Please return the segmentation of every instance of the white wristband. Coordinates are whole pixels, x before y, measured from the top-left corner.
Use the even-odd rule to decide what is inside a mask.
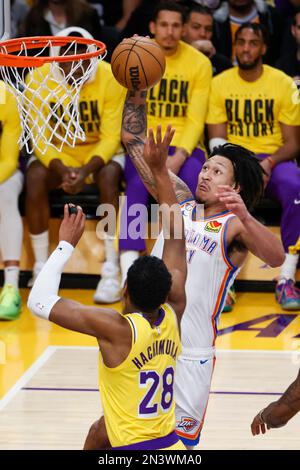
[[[223,138],[219,137],[214,137],[216,138],[211,138],[209,141],[209,148],[211,152],[212,152],[214,148],[225,144],[226,142],[227,144],[227,140]]]
[[[74,250],[74,247],[66,241],[61,241],[49,258],[43,267],[34,284],[28,299],[27,306],[34,314],[45,319],[49,319],[50,314],[53,307],[61,297],[57,296],[61,278],[61,274],[65,265],[71,256]]]

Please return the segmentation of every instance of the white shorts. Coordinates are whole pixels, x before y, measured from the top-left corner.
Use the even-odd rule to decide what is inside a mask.
[[[119,153],[121,154],[115,154],[117,155],[113,156],[111,160],[119,164],[124,171],[125,167],[125,157],[124,153]]]
[[[197,359],[183,358],[182,356],[177,359],[176,376],[174,387],[176,406],[176,432],[186,446],[196,446],[199,442],[200,436],[204,421],[206,410],[208,403],[212,377],[215,361],[215,357]]]

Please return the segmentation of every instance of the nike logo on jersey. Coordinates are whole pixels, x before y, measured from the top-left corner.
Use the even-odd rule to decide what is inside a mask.
[[[209,361],[207,360],[200,360],[200,363],[201,365],[206,363]]]

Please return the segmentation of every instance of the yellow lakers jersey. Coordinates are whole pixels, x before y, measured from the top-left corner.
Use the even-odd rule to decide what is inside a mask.
[[[132,345],[130,353],[124,362],[116,368],[110,368],[105,365],[100,351],[99,368],[99,384],[107,431],[110,442],[113,447],[128,445],[143,441],[155,439],[168,435],[175,429],[175,417],[174,384],[176,360],[181,351],[181,347],[176,315],[174,311],[167,303],[161,307],[155,326],[151,327],[150,323],[142,314],[134,313],[125,315],[132,331]]]
[[[18,142],[21,132],[21,127],[20,118],[17,106],[16,100],[11,91],[9,85],[2,81],[0,81],[0,185],[10,177],[11,177],[16,170],[18,165],[19,153],[19,147]]]

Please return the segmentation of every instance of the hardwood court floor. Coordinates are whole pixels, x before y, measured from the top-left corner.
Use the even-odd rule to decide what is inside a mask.
[[[101,407],[97,385],[97,356],[96,341],[86,336],[66,331],[57,326],[33,317],[25,308],[19,320],[10,323],[0,322],[0,340],[2,344],[2,352],[6,352],[6,363],[0,366],[0,449],[81,449],[88,427],[100,415]],[[284,313],[277,305],[272,294],[239,294],[238,303],[233,313],[223,315],[220,325],[220,335],[216,344],[219,350],[205,426],[199,449],[300,449],[300,414],[287,427],[272,431],[266,436],[252,438],[249,427],[254,414],[270,402],[275,400],[295,378],[300,365],[300,312]],[[92,291],[69,290],[60,294],[92,305]],[[24,290],[22,294],[25,302],[28,291]]]

